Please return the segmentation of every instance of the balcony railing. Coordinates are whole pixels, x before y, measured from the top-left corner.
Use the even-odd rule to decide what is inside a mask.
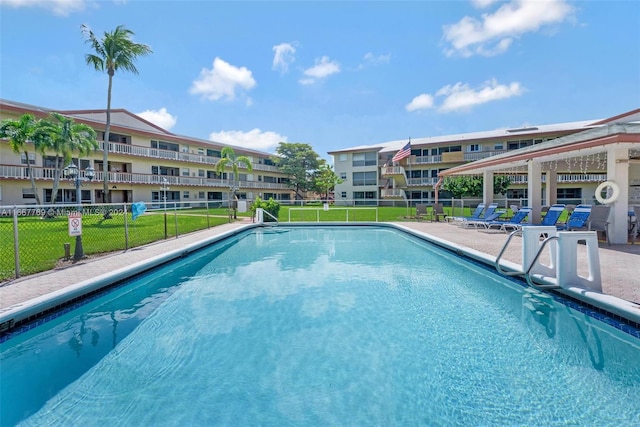
[[[165,178],[170,185],[186,186],[209,187],[229,187],[229,181],[225,179],[215,179],[203,177],[159,175],[139,173],[119,172],[108,172],[108,182],[114,184],[148,184],[161,185]],[[28,170],[26,166],[10,166],[0,165],[0,176],[4,179],[29,179]],[[239,181],[239,187],[246,189],[262,189],[285,190],[289,188],[286,184],[278,183],[267,183],[260,181]],[[32,167],[31,171],[36,181],[53,181],[56,170],[53,168],[42,168]],[[103,182],[104,176],[104,172],[100,171],[95,171],[95,175],[93,181],[99,183]],[[80,174],[84,174],[83,170]]]
[[[399,166],[396,166],[392,167],[382,167],[381,169],[381,173],[383,176],[394,175],[405,175],[405,171],[403,167]]]
[[[153,148],[128,144],[116,143],[112,142],[108,144],[110,153],[127,155],[168,160],[182,161],[192,163],[197,163],[211,165],[216,165],[221,158],[215,157],[192,153],[167,150]],[[279,172],[279,170],[276,166],[254,163],[252,166],[253,170]],[[104,142],[100,140],[100,150],[104,150]]]
[[[408,181],[408,185],[411,186],[431,186],[435,185],[438,181],[439,178],[435,177],[422,177],[418,178],[410,178]]]
[[[385,189],[381,190],[381,196],[384,198],[405,198],[406,196],[404,190],[398,189]]]
[[[467,152],[463,154],[462,160],[466,162],[479,160],[482,159],[504,153],[508,150],[496,150],[494,151],[487,151],[471,152]],[[418,156],[412,157],[408,160],[409,164],[417,165],[422,164],[443,163],[443,155],[430,155],[428,156]]]

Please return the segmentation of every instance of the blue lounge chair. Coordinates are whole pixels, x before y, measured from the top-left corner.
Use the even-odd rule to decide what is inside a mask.
[[[504,211],[495,211],[484,217],[477,220],[471,220],[463,222],[462,225],[464,227],[470,227],[477,228],[484,225],[486,223],[495,221],[506,212]]]
[[[559,219],[565,209],[565,204],[555,204],[550,207],[540,224],[521,224],[528,226],[556,226]]]
[[[466,227],[468,222],[483,221],[491,220],[491,221],[495,220],[504,213],[504,211],[499,215],[495,217],[493,215],[498,207],[498,203],[490,203],[487,207],[483,214],[477,218],[468,217],[461,219],[463,220],[458,221],[458,225],[463,226],[461,227]]]
[[[587,222],[590,216],[591,212],[591,205],[578,205],[573,211],[566,224],[557,226],[557,230],[564,230],[568,231],[575,230],[583,230],[587,229]]]
[[[478,204],[475,210],[470,217],[459,217],[451,216],[447,219],[450,221],[462,221],[479,219],[482,215],[482,214],[485,209],[486,205],[485,203],[481,203],[479,204]]]
[[[501,231],[506,232],[510,230],[512,231],[518,229],[520,225],[528,216],[531,213],[532,209],[528,207],[523,207],[518,210],[510,220],[506,221],[491,221],[483,222],[482,224],[486,230],[497,228]]]

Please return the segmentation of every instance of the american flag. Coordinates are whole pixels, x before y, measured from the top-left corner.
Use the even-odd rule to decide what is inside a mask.
[[[411,142],[409,141],[403,148],[396,153],[392,159],[393,163],[401,160],[407,157],[411,154]]]

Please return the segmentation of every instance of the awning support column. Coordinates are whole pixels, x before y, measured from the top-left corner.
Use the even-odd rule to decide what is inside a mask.
[[[527,161],[528,179],[528,204],[532,209],[531,215],[528,216],[529,223],[538,224],[541,220],[541,205],[542,183],[542,164],[531,159]]]

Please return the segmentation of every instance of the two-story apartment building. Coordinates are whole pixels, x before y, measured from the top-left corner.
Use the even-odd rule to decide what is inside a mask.
[[[344,181],[335,188],[335,204],[356,205],[384,205],[429,202],[435,201],[435,189],[439,179],[439,173],[452,167],[530,146],[614,122],[623,122],[635,117],[636,111],[603,120],[592,120],[450,135],[411,139],[411,155],[397,162],[392,161],[393,156],[409,141],[399,140],[370,145],[347,148],[328,152],[334,159],[334,171]],[[590,157],[557,163],[556,201],[566,203],[576,203],[592,200],[597,186],[606,179],[605,158]],[[515,201],[527,199],[527,170],[514,169],[502,171],[511,181],[506,197]],[[439,188],[439,198],[446,200],[451,195]]]
[[[111,110],[111,124],[109,142],[104,142],[106,110],[61,111],[0,99],[0,120],[15,119],[26,113],[31,113],[37,118],[45,118],[52,110],[71,118],[76,122],[90,125],[97,133],[100,150],[80,159],[76,152],[72,161],[82,171],[91,166],[95,171],[95,178],[90,182],[84,182],[81,193],[82,203],[100,203],[104,201],[103,192],[103,174],[107,174],[111,203],[131,203],[139,201],[161,201],[166,196],[167,202],[218,202],[225,204],[228,198],[231,172],[216,174],[215,167],[221,156],[223,144],[171,133],[123,109]],[[27,155],[13,151],[8,140],[0,140],[0,205],[17,205],[34,204],[35,200],[27,167],[28,161],[35,177],[38,194],[41,201],[47,203],[51,201],[54,178],[54,152],[37,153],[30,147]],[[291,199],[292,193],[287,184],[287,177],[274,166],[268,153],[232,146],[237,155],[247,156],[252,162],[252,171],[241,168],[239,180],[235,182],[240,199],[252,200],[258,197],[286,201]],[[73,187],[62,179],[56,202],[76,203],[76,193]],[[103,152],[105,145],[108,150],[108,164],[104,165]]]

